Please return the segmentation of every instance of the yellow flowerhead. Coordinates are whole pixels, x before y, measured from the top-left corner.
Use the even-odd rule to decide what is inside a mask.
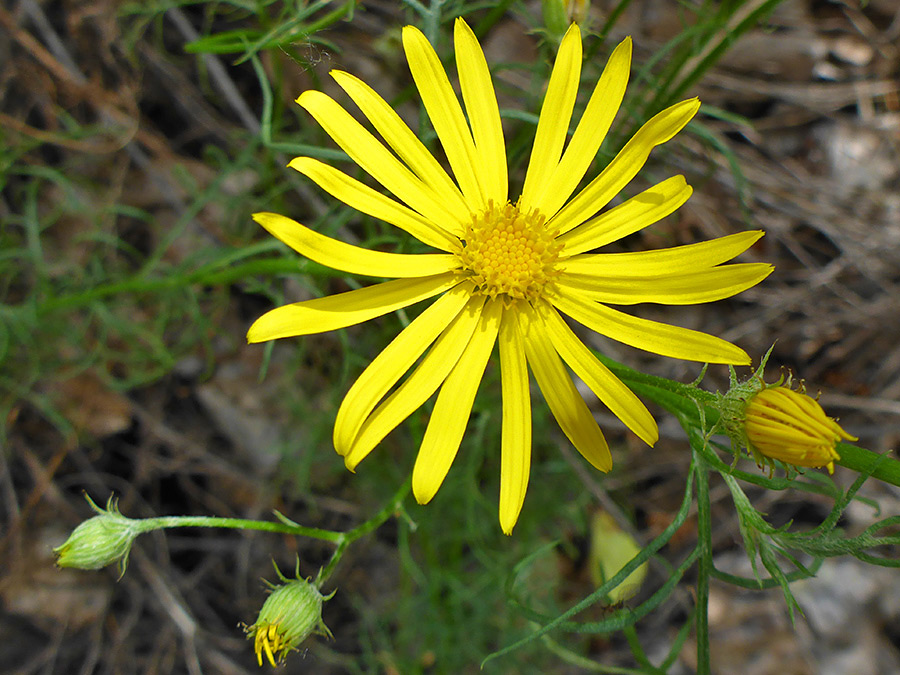
[[[746,232],[696,244],[637,253],[589,253],[649,226],[676,210],[692,193],[682,176],[672,177],[599,214],[642,167],[654,147],[672,138],[696,114],[700,102],[693,98],[665,109],[645,124],[596,178],[572,197],[599,149],[623,99],[631,62],[631,39],[625,39],[614,51],[570,140],[566,143],[581,74],[582,46],[579,28],[572,24],[562,40],[539,117],[532,153],[520,197],[510,202],[504,140],[496,97],[485,57],[470,27],[459,18],[453,32],[462,106],[433,48],[415,26],[403,29],[403,43],[411,73],[452,172],[451,177],[389,105],[362,81],[341,70],[330,73],[385,141],[380,141],[333,99],[318,91],[305,91],[297,100],[354,161],[397,198],[388,197],[315,158],[298,157],[289,164],[345,204],[406,231],[439,252],[413,256],[366,250],[323,236],[281,215],[261,212],[253,217],[272,234],[311,260],[350,273],[395,279],[360,289],[277,308],[260,317],[247,332],[250,342],[322,332],[356,324],[436,296],[437,300],[406,327],[355,381],[337,413],[334,446],[351,471],[393,429],[439,390],[413,472],[413,492],[420,504],[428,502],[440,487],[458,450],[481,378],[497,342],[503,396],[499,517],[503,532],[510,533],[519,515],[529,478],[531,446],[529,368],[564,433],[593,467],[608,472],[612,464],[608,444],[567,371],[566,365],[639,437],[652,446],[658,438],[657,424],[638,398],[603,365],[569,327],[559,312],[614,340],[666,356],[710,363],[749,364],[745,351],[716,337],[631,316],[607,305],[694,304],[727,298],[758,283],[772,271],[768,264],[724,264],[758,241],[763,232]]]
[[[775,459],[789,465],[801,467],[825,467],[833,474],[833,461],[841,458],[834,447],[839,440],[858,440],[845,432],[834,419],[827,417],[818,402],[801,391],[795,391],[785,386],[774,386],[762,390],[748,402],[745,412],[745,431],[752,452],[770,460]]]

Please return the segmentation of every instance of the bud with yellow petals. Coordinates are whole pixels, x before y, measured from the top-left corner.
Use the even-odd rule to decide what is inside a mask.
[[[786,464],[801,467],[827,467],[829,473],[833,473],[835,460],[841,459],[835,447],[839,440],[858,440],[841,428],[835,420],[827,416],[818,401],[801,391],[796,391],[784,386],[774,386],[762,390],[750,399],[745,410],[745,431],[751,452],[768,460],[778,460]]]
[[[332,596],[323,597],[316,585],[303,578],[286,579],[276,567],[276,571],[283,584],[272,586],[271,593],[263,605],[255,623],[246,627],[247,636],[254,640],[254,649],[259,665],[262,666],[264,656],[274,668],[278,662],[283,662],[287,654],[294,649],[313,633],[333,637],[322,619],[322,610],[323,602]]]

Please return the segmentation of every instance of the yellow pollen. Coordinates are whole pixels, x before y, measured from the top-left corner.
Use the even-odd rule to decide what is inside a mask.
[[[562,245],[555,242],[556,233],[546,230],[544,216],[535,210],[526,213],[520,212],[517,206],[510,203],[498,207],[491,201],[485,211],[473,215],[472,221],[466,228],[462,249],[458,253],[468,278],[476,285],[478,291],[493,298],[503,294],[510,299],[523,299],[534,300],[540,297],[546,284],[560,273],[554,268]]]

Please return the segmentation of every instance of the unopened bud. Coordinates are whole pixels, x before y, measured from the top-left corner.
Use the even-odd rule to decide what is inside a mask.
[[[573,22],[583,26],[587,22],[590,5],[590,0],[542,0],[542,14],[547,31],[557,39],[561,38]]]
[[[641,547],[632,535],[621,528],[609,513],[601,511],[591,516],[590,531],[591,536],[588,563],[588,567],[593,583],[598,587],[612,578],[641,551]],[[647,575],[648,563],[644,562],[636,569],[620,584],[608,593],[609,602],[614,605],[623,602],[637,593]]]
[[[567,31],[569,24],[566,14],[566,4],[565,0],[542,0],[542,10],[544,23],[548,32],[558,40]]]
[[[95,570],[117,562],[121,573],[124,573],[133,540],[141,531],[137,521],[126,518],[119,513],[114,499],[110,497],[105,510],[88,500],[98,515],[80,524],[62,545],[54,549],[57,566],[88,570]]]
[[[246,627],[247,636],[254,640],[254,649],[259,665],[262,666],[264,655],[272,666],[276,666],[276,661],[283,662],[289,652],[296,649],[306,638],[313,634],[332,636],[330,631],[322,620],[322,610],[323,602],[332,596],[323,597],[318,588],[306,579],[298,578],[289,580],[282,576],[276,566],[276,571],[284,584],[273,586],[271,593],[263,605],[255,623]]]

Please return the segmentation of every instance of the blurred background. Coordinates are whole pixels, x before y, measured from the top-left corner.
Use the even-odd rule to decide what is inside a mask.
[[[325,543],[275,535],[219,530],[172,530],[139,538],[126,573],[56,570],[50,550],[91,513],[85,494],[101,505],[114,493],[127,517],[182,514],[269,518],[275,508],[303,525],[348,530],[378,511],[409,475],[428,413],[418,412],[350,475],[330,444],[334,414],[350,383],[410,317],[404,312],[333,333],[248,347],[245,329],[272,306],[364,285],[303,261],[252,223],[252,212],[277,211],[344,240],[391,250],[414,250],[397,232],[341,205],[284,165],[295,155],[317,156],[355,172],[293,99],[310,87],[339,96],[327,71],[340,68],[362,77],[418,129],[420,112],[400,44],[400,28],[411,21],[425,30],[452,64],[452,19],[463,14],[481,40],[497,84],[509,146],[512,195],[521,184],[554,47],[538,2],[396,2],[12,0],[0,7],[0,621],[0,671],[12,673],[250,673],[258,666],[239,624],[254,622],[273,563],[313,576],[332,551]],[[627,101],[591,172],[596,174],[635,128],[672,98],[700,97],[705,107],[685,132],[657,150],[626,196],[679,172],[695,187],[694,196],[675,215],[621,243],[629,250],[670,246],[762,227],[768,235],[742,259],[775,263],[773,276],[735,299],[694,307],[636,307],[639,315],[700,329],[738,343],[757,361],[774,342],[768,380],[790,368],[862,445],[879,453],[896,447],[900,426],[900,9],[895,0],[698,2],[593,0],[586,21],[582,107],[613,46],[630,34],[636,49]],[[602,508],[626,515],[642,542],[664,530],[681,501],[691,451],[675,420],[656,410],[662,440],[647,449],[601,406],[595,411],[613,446],[615,469],[598,475],[572,450],[541,403],[535,402],[535,455],[529,494],[513,537],[502,536],[497,521],[500,386],[495,366],[489,366],[462,449],[443,488],[429,507],[408,506],[412,523],[392,520],[350,548],[331,581],[338,592],[324,610],[335,640],[312,639],[285,664],[285,673],[477,673],[482,658],[536,629],[507,589],[513,567],[541,549],[516,580],[532,607],[554,616],[594,590],[588,568],[591,518]],[[895,573],[837,557],[794,590],[805,615],[792,627],[781,591],[751,592],[714,584],[710,604],[714,673],[900,673],[900,586]],[[577,673],[636,666],[623,637],[559,633],[488,664],[487,673]],[[728,490],[714,481],[714,548],[719,569],[750,575]],[[806,493],[750,491],[755,504],[776,524],[818,525],[831,503]],[[647,652],[664,654],[693,603],[689,578],[668,603],[636,625]],[[636,369],[684,381],[698,377],[701,365],[669,360],[590,336],[591,345]],[[899,491],[873,482],[862,489],[887,515],[900,513]],[[871,505],[854,503],[841,526],[857,533],[877,516]],[[661,554],[674,561],[696,538],[692,522]],[[695,651],[690,637],[670,673],[691,673]],[[703,385],[725,391],[728,369],[714,365]],[[665,566],[655,565],[642,594],[664,581]],[[847,486],[855,476],[839,467],[834,481]]]

